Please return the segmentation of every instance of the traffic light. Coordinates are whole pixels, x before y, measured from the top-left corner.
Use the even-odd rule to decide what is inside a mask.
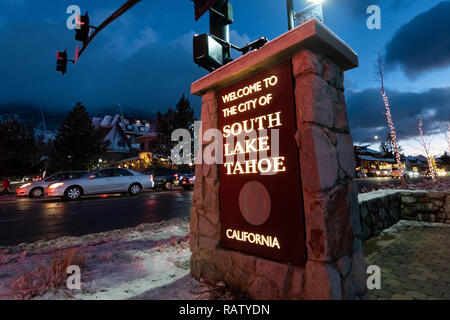
[[[205,34],[194,35],[194,61],[195,63],[211,72],[220,67],[224,65],[224,49],[222,44],[209,35]]]
[[[61,72],[63,76],[66,73],[67,69],[68,58],[67,56],[67,52],[66,50],[62,52],[57,52],[57,64],[56,71]]]
[[[89,17],[87,12],[86,15],[82,16],[80,15],[76,16],[76,22],[77,26],[76,27],[76,31],[75,40],[83,42],[83,44],[86,44],[89,38],[90,28],[89,24],[90,22]]]
[[[207,11],[210,10],[210,35],[203,34],[194,36],[194,61],[200,66],[210,71],[212,71],[224,65],[232,60],[230,50],[231,46],[229,36],[229,24],[233,23],[233,11],[232,6],[228,0],[194,0],[195,14],[196,21]]]

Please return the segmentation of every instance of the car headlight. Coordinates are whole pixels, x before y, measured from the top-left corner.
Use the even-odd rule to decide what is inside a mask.
[[[23,185],[19,188],[25,188],[29,186],[30,184],[31,186],[31,183],[27,183]]]
[[[62,183],[55,183],[50,185],[49,187],[50,189],[54,189],[59,187],[65,184],[61,182]]]

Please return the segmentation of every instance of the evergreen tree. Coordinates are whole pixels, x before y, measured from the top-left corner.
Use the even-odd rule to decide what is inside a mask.
[[[0,176],[15,176],[19,177],[30,173],[35,162],[35,142],[34,131],[32,127],[23,125],[16,119],[7,119],[0,123]]]
[[[190,130],[192,133],[193,136],[194,113],[194,110],[192,109],[189,101],[185,96],[184,94],[183,94],[176,106],[175,110],[174,119],[174,124],[176,129],[181,128]]]
[[[165,158],[169,158],[171,154],[171,150],[175,144],[171,140],[171,135],[174,129],[175,131],[174,120],[174,111],[171,107],[164,115],[159,111],[157,115],[157,119],[156,128],[158,133],[158,137],[156,145],[156,153]]]
[[[191,107],[189,100],[183,94],[176,106],[175,109],[169,108],[165,115],[158,111],[156,122],[156,127],[158,134],[158,138],[155,149],[156,153],[166,158],[170,158],[173,148],[178,142],[171,141],[171,137],[174,130],[179,129],[186,129],[190,131],[193,143],[194,131],[193,133],[194,125],[194,111]]]
[[[53,171],[60,170],[91,170],[98,162],[99,158],[104,157],[107,149],[107,145],[104,141],[101,132],[95,129],[85,107],[81,103],[77,103],[63,123],[58,133],[55,137],[53,151],[51,157],[51,167]]]
[[[382,141],[380,145],[380,151],[382,154],[384,158],[388,158],[393,159],[394,157],[395,152],[394,147],[394,143],[393,143],[391,135],[388,133],[385,139],[385,140]],[[403,150],[401,146],[398,146],[399,152],[400,152]]]

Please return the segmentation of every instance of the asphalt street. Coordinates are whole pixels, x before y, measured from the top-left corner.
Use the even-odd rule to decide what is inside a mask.
[[[24,242],[33,242],[44,239],[52,239],[64,236],[75,236],[137,226],[142,223],[153,223],[177,217],[189,216],[191,207],[192,191],[179,190],[156,192],[149,192],[143,193],[137,197],[115,195],[86,197],[78,201],[71,202],[58,199],[17,199],[13,197],[4,198],[0,203],[0,246],[15,245]]]

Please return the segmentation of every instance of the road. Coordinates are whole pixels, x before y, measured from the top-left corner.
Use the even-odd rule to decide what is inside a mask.
[[[24,242],[33,242],[44,239],[52,239],[64,236],[75,236],[137,226],[142,223],[153,223],[177,217],[189,216],[191,207],[192,191],[185,191],[180,189],[167,192],[146,192],[137,197],[113,195],[109,196],[88,197],[74,202],[67,202],[56,199],[21,199],[1,200],[0,205],[0,246],[15,245]]]

